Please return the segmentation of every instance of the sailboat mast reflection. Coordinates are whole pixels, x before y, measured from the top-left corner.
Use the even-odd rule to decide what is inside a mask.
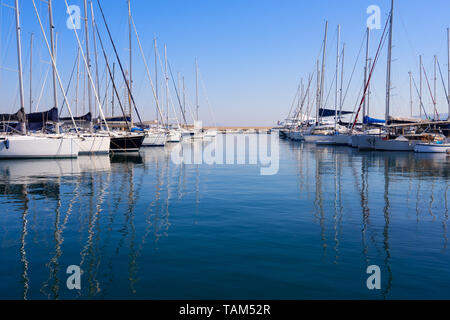
[[[323,249],[323,259],[326,255],[327,247],[326,233],[325,222],[325,216],[323,204],[322,183],[322,173],[321,171],[323,150],[317,149],[315,152],[316,165],[315,166],[315,178],[316,184],[315,182],[316,190],[315,195],[316,195],[315,199],[316,217],[319,221],[320,226],[321,230],[321,237]]]
[[[384,289],[382,293],[383,297],[386,299],[390,291],[392,285],[392,281],[393,277],[390,262],[391,257],[389,241],[389,236],[390,214],[391,216],[390,209],[390,203],[389,194],[390,180],[389,171],[390,159],[389,157],[385,159],[384,170],[385,185],[384,188],[384,199],[385,205],[383,210],[385,223],[383,233],[383,246],[385,253],[385,266],[388,272],[388,277],[387,284]]]
[[[28,299],[29,283],[29,263],[27,259],[26,244],[26,238],[28,234],[28,222],[29,204],[29,200],[27,188],[27,184],[21,186],[23,201],[22,224],[21,240],[20,241],[21,245],[20,250],[21,261],[23,266],[22,274],[21,279],[22,277],[23,289],[23,299],[26,300]]]

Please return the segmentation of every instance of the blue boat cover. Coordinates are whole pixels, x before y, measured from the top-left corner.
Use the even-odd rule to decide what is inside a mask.
[[[365,117],[364,118],[364,124],[383,124],[387,121],[379,119],[371,118],[367,116]]]

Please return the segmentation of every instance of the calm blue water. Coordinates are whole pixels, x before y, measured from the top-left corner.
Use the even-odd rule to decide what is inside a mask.
[[[98,157],[64,161],[0,161],[0,299],[255,299],[450,299],[450,249],[448,241],[448,196],[450,158],[444,156],[426,156],[407,153],[360,152],[344,147],[318,147],[281,141],[279,174],[261,177],[259,167],[247,165],[219,166],[197,165],[175,165],[170,159],[170,148],[145,150],[140,156],[111,158]],[[81,292],[68,291],[66,267],[78,264],[83,271]],[[377,264],[381,269],[381,290],[368,291],[366,267]]]

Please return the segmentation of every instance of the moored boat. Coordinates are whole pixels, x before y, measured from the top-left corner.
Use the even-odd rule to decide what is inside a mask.
[[[79,153],[79,142],[77,138],[63,135],[37,135],[0,135],[0,159],[17,159],[64,158],[77,158]]]
[[[176,143],[180,142],[182,138],[182,134],[180,130],[172,129],[174,130],[170,130],[168,135],[167,138],[167,143]]]
[[[142,144],[143,147],[162,147],[166,145],[167,139],[167,134],[165,131],[161,130],[157,130],[153,131],[154,130],[150,130],[145,132],[145,137]]]
[[[123,134],[119,133],[115,133],[111,136],[110,145],[110,152],[114,154],[115,153],[122,153],[139,152],[145,137],[143,134],[139,134],[127,133]]]
[[[415,146],[414,151],[417,153],[450,153],[450,144],[436,143],[420,143]]]

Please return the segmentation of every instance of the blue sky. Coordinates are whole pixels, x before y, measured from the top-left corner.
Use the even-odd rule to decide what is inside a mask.
[[[151,57],[150,69],[153,75],[153,38],[157,36],[160,49],[167,43],[169,60],[174,72],[185,76],[190,106],[195,103],[195,76],[194,59],[198,59],[202,81],[206,88],[206,95],[201,85],[200,115],[206,124],[233,125],[272,125],[287,115],[301,77],[307,78],[313,70],[322,43],[325,21],[329,20],[329,40],[327,60],[326,87],[328,93],[335,70],[336,26],[341,23],[342,41],[346,43],[345,80],[348,81],[364,36],[368,5],[379,5],[383,26],[391,5],[389,0],[319,1],[281,0],[231,0],[227,1],[203,0],[168,0],[164,1],[132,0],[132,12],[147,56]],[[401,116],[409,114],[409,80],[408,71],[412,71],[418,82],[418,54],[424,54],[424,64],[433,87],[433,56],[437,54],[446,80],[447,60],[447,48],[446,29],[449,25],[450,2],[444,0],[420,1],[397,0],[394,33],[392,114]],[[27,102],[29,87],[29,44],[31,31],[36,34],[33,58],[33,100],[38,101],[49,58],[37,22],[31,0],[21,0],[25,89]],[[66,8],[63,0],[54,0],[54,16],[58,40],[58,67],[65,85],[68,83],[77,52],[74,32],[66,28]],[[128,44],[127,5],[125,0],[103,0],[102,3],[121,57],[128,69]],[[133,38],[134,54],[134,85],[136,98],[141,115],[147,120],[155,118],[154,103],[136,40]],[[10,8],[1,7],[1,30],[0,65],[5,68],[17,69],[16,57],[13,12]],[[7,69],[0,69],[0,112],[11,112],[18,108],[17,89],[17,74]],[[374,116],[383,117],[385,93],[386,53],[383,49],[373,80],[371,109]],[[362,58],[357,65],[345,108],[352,110],[355,106],[363,75],[363,63]],[[41,111],[51,106],[51,82],[48,77],[40,107]],[[445,114],[447,107],[440,77],[438,75],[438,111]],[[374,30],[371,43],[372,57],[381,36],[381,30]],[[37,2],[47,28],[47,13],[43,3]],[[94,7],[97,23],[102,26],[98,9],[94,0]],[[425,95],[426,110],[432,113],[429,95]],[[69,4],[82,5],[82,0],[70,0]],[[70,99],[74,100],[74,82],[69,93]],[[100,62],[100,79],[104,71],[104,63]],[[112,51],[108,42],[107,50],[112,60]],[[333,106],[332,94],[327,105]],[[13,0],[3,0],[3,3],[13,4]],[[177,108],[176,97],[173,93],[172,98]],[[84,87],[80,82],[80,96]],[[102,41],[107,42],[106,33]],[[80,29],[80,37],[85,37]]]

